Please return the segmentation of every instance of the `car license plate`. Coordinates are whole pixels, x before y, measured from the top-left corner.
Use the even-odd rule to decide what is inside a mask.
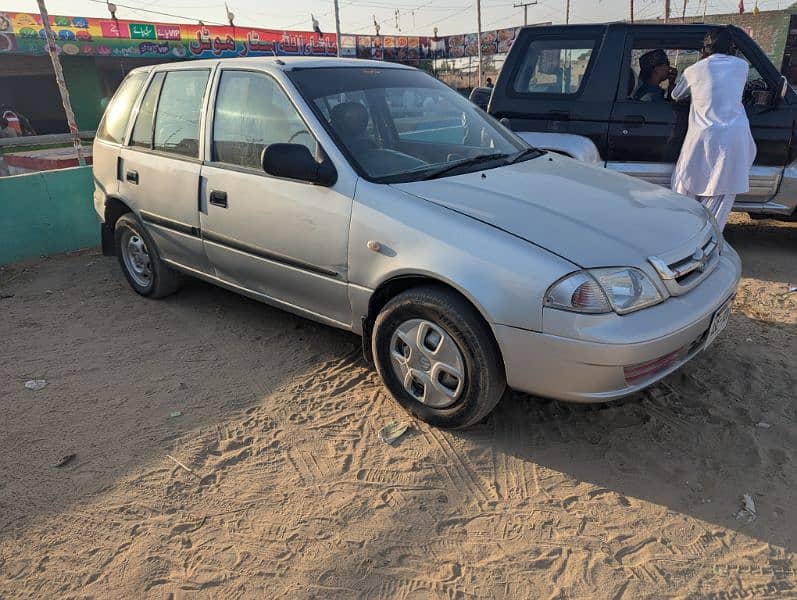
[[[731,308],[733,297],[730,297],[714,314],[706,341],[705,347],[708,347],[716,338],[727,325],[729,321],[731,312]]]

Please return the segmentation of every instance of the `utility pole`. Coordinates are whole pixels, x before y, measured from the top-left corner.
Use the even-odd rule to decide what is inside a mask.
[[[481,0],[476,0],[477,16],[477,33],[478,55],[478,86],[482,87],[482,34],[481,11]]]
[[[340,38],[341,34],[340,29],[339,5],[338,0],[334,0],[334,12],[335,16],[336,36],[336,56],[341,57]]]
[[[630,0],[630,22],[633,23],[634,23],[634,0]]]
[[[569,24],[570,14],[570,0],[566,0],[566,24]]]
[[[71,104],[55,42],[55,37],[49,22],[49,16],[45,5],[44,0],[37,0],[38,6],[46,36],[47,42],[46,46],[54,69],[57,84],[61,97],[68,125],[80,167],[86,165],[82,150],[78,127]]]
[[[664,7],[664,21],[666,24],[669,20],[671,7],[670,6],[670,0],[665,0]]]
[[[538,4],[537,0],[532,1],[534,2],[520,2],[513,4],[513,7],[516,8],[522,7],[524,10],[524,26],[528,25],[528,7]]]
[[[683,0],[682,19],[682,23],[685,22],[685,16],[687,5],[687,0]]]

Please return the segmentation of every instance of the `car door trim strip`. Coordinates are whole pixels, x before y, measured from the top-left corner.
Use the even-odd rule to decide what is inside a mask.
[[[148,212],[141,210],[139,214],[145,223],[156,225],[195,237],[200,237],[200,229],[191,225]]]
[[[339,273],[333,270],[297,259],[272,252],[261,248],[227,236],[207,230],[202,230],[202,237],[206,241],[263,259],[282,264],[292,267],[330,277],[338,277]]]

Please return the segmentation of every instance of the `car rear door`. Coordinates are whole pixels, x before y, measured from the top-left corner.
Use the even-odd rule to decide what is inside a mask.
[[[521,31],[499,76],[489,109],[496,118],[509,118],[512,129],[517,132],[542,132],[572,134],[589,137],[603,156],[605,151],[609,117],[618,77],[616,65],[611,59],[613,41],[622,37],[621,30],[613,26],[569,26],[565,27],[529,27]]]
[[[348,296],[348,234],[355,180],[341,175],[331,188],[300,181],[278,178],[264,173],[261,164],[261,153],[266,146],[275,143],[305,144],[313,153],[321,151],[312,127],[302,116],[287,92],[273,75],[264,72],[229,68],[219,70],[214,86],[214,102],[208,130],[208,157],[202,169],[200,221],[205,250],[217,277],[226,283],[257,294],[267,300],[343,327],[351,326],[351,311]]]
[[[202,121],[211,71],[207,68],[192,68],[156,72],[151,78],[147,89],[141,100],[128,144],[122,148],[118,165],[119,193],[137,213],[154,239],[158,251],[165,261],[205,273],[211,270],[205,254],[199,232],[199,179],[201,166],[200,145]]]

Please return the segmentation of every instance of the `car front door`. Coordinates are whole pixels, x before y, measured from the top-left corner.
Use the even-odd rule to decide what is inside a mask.
[[[128,145],[122,148],[118,165],[119,193],[138,213],[152,237],[162,258],[168,262],[205,273],[211,271],[199,235],[198,199],[199,195],[201,120],[210,74],[209,69],[187,69],[155,73],[141,101]]]
[[[637,30],[627,40],[623,73],[612,115],[609,132],[607,167],[669,188],[672,171],[679,155],[688,126],[689,101],[673,102],[667,99],[657,102],[644,102],[633,98],[633,90],[640,85],[638,60],[641,55],[653,49],[664,49],[671,63],[680,73],[699,59],[704,35],[710,29],[690,26],[668,28],[666,34],[659,29],[653,34],[648,27]],[[757,104],[752,92],[748,90],[744,99],[750,125],[757,147],[757,156],[750,173],[750,192],[738,197],[737,203],[764,203],[775,194],[787,159],[792,123],[791,111],[777,102],[771,95],[767,98],[761,97],[761,104]],[[740,46],[741,55],[751,63],[749,80],[757,81],[762,90],[775,89],[778,81],[759,63],[763,58],[754,52],[754,47]],[[758,66],[765,74],[759,74]]]
[[[680,153],[688,125],[689,106],[688,102],[675,103],[664,97],[664,87],[660,98],[647,95],[645,101],[635,99],[634,94],[641,84],[639,57],[652,50],[661,49],[666,52],[671,66],[675,67],[679,73],[698,60],[703,41],[704,31],[694,28],[667,28],[669,33],[664,33],[660,26],[655,33],[637,33],[628,37],[621,67],[621,76],[609,126],[607,164],[608,168],[661,185],[669,187],[672,171]]]
[[[201,171],[200,223],[205,250],[219,280],[290,309],[311,314],[339,326],[351,326],[351,311],[348,296],[348,231],[354,187],[354,180],[342,177],[330,188],[268,175],[262,170],[261,153],[266,146],[276,143],[304,144],[314,153],[323,152],[310,126],[302,117],[286,91],[271,74],[237,69],[223,69],[216,75],[214,112],[210,121],[208,158]]]

